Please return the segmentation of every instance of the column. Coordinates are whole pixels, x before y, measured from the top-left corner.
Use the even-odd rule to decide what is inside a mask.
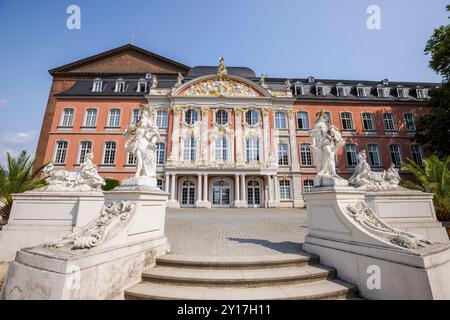
[[[236,152],[235,161],[239,163],[244,161],[244,153],[242,137],[242,122],[243,110],[240,108],[236,108],[235,111],[235,146]]]
[[[278,176],[276,175],[274,175],[274,200],[277,202],[279,202],[279,183]]]
[[[170,175],[166,173],[165,176],[165,192],[169,193],[167,192],[169,192],[170,182]]]
[[[289,124],[290,142],[291,152],[291,167],[293,172],[298,172],[300,169],[298,153],[298,148],[297,144],[296,135],[295,114],[293,110],[289,110],[288,112]]]
[[[265,176],[264,183],[264,201],[265,207],[268,208],[269,206],[269,176]]]
[[[209,107],[204,106],[201,108],[202,120],[201,132],[200,145],[200,159],[201,161],[205,161],[207,160],[208,150],[208,126],[209,120],[208,122],[209,112],[210,111]]]
[[[235,177],[235,202],[239,202],[240,200],[240,194],[239,179],[239,175],[236,174]]]
[[[270,111],[271,110],[269,107],[265,107],[262,109],[263,119],[263,139],[264,141],[262,145],[261,145],[263,153],[263,156],[261,160],[263,162],[268,162],[271,151],[270,144],[271,146],[271,137],[269,121]]]
[[[200,174],[198,174],[198,178],[197,193],[197,201],[201,201],[202,199],[202,175]]]
[[[203,192],[203,201],[208,202],[208,175],[206,174],[204,175]]]
[[[175,200],[176,186],[176,174],[172,174],[171,181],[171,188],[170,193],[171,191],[170,200],[173,201]]]
[[[243,173],[241,176],[241,201],[243,202],[245,201],[246,203],[246,191],[245,180],[245,176]]]

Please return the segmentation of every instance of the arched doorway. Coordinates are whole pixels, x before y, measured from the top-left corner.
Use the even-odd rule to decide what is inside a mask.
[[[183,207],[193,207],[195,206],[196,194],[196,185],[193,181],[189,180],[184,180],[181,185],[180,200],[180,206]]]
[[[257,180],[252,179],[247,182],[247,203],[248,207],[260,207],[262,202],[261,191],[261,183]]]
[[[212,182],[211,192],[212,206],[215,207],[231,207],[232,200],[231,197],[231,185],[230,181],[223,179],[217,179]]]

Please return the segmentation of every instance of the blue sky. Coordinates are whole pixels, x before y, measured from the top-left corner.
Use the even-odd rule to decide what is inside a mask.
[[[225,1],[203,0],[129,0],[125,1],[105,0],[86,1],[44,0],[0,0],[0,161],[4,160],[6,151],[17,153],[23,149],[34,154],[51,83],[49,69],[129,43],[133,34],[136,45],[190,66],[201,65],[216,65],[219,56],[224,56],[227,66],[249,66],[258,74],[283,77],[305,77],[371,80],[381,80],[441,82],[441,78],[428,68],[428,57],[423,54],[424,45],[436,26],[448,23],[445,0],[271,0],[229,0]],[[370,30],[366,27],[367,7],[374,4],[381,8],[381,30]],[[67,30],[67,7],[74,4],[81,8],[81,30]]]

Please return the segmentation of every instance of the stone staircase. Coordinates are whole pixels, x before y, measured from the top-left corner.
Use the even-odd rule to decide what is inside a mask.
[[[217,257],[166,255],[158,258],[155,267],[147,270],[142,276],[142,282],[130,288],[125,291],[125,299],[157,300],[161,299],[168,300],[256,300],[283,299],[358,299],[356,287],[336,278],[336,270],[319,264],[319,258],[302,251],[302,254],[290,254],[248,257]]]

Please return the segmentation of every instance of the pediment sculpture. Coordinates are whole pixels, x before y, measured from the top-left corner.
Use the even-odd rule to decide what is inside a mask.
[[[248,84],[230,79],[222,78],[215,78],[217,79],[212,79],[201,81],[192,85],[189,89],[187,89],[186,95],[191,96],[240,96],[255,97],[259,94],[252,88]]]

